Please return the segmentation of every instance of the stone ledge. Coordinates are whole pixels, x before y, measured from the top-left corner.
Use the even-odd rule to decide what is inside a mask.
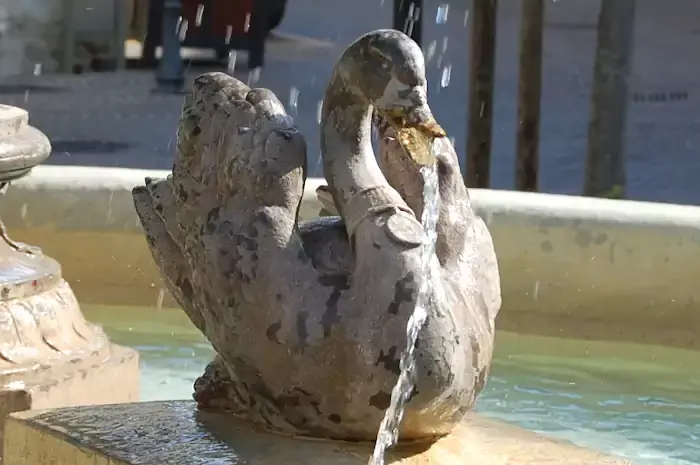
[[[0,387],[0,441],[2,440],[2,427],[9,413],[29,410],[84,405],[97,405],[137,401],[139,394],[139,356],[136,350],[112,344],[106,350],[91,357],[70,362],[45,366],[32,372],[24,372],[20,380],[11,381]]]
[[[82,407],[11,414],[6,423],[4,465],[34,465],[51,463],[57,465],[192,465],[196,464],[297,465],[366,465],[373,445],[285,438],[248,430],[245,426],[224,415],[197,412],[192,401],[173,401]],[[399,448],[388,463],[407,465],[462,465],[466,464],[493,465],[519,464],[524,465],[556,464],[585,465],[609,465],[630,463],[597,452],[580,448],[563,441],[554,440],[499,422],[471,414],[453,434],[428,447],[404,446]]]

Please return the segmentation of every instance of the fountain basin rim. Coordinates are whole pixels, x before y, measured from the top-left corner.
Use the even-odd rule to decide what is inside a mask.
[[[681,226],[686,225],[696,228],[700,227],[700,206],[629,200],[621,200],[583,197],[571,195],[536,193],[489,189],[470,189],[470,195],[478,213],[489,211],[489,215],[503,214],[514,215],[534,215],[556,219],[581,219],[603,221],[611,223],[627,223],[641,225],[647,222],[658,221],[668,221],[674,225]],[[130,193],[135,186],[143,184],[145,178],[164,179],[172,173],[168,170],[155,170],[107,167],[75,166],[56,166],[47,165],[36,167],[29,176],[19,181],[26,189],[40,189],[66,191],[109,191]],[[317,201],[315,192],[318,187],[327,183],[323,178],[311,177],[306,180],[304,191],[302,210],[315,209],[314,218],[322,205]],[[311,217],[302,215],[303,220]],[[487,215],[484,219],[488,222]],[[141,227],[135,226],[135,230]]]

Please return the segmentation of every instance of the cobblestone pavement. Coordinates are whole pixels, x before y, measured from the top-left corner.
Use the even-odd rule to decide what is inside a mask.
[[[638,0],[632,92],[647,96],[680,93],[688,97],[679,101],[630,102],[628,140],[628,196],[635,199],[700,204],[700,68],[700,5],[694,0]],[[183,96],[153,94],[154,76],[152,70],[130,72],[76,75],[23,76],[0,85],[0,102],[28,108],[32,123],[51,137],[55,151],[49,163],[169,169],[172,158],[174,133]],[[391,25],[391,0],[358,0],[354,2],[303,0],[290,0],[289,11],[280,30],[293,35],[271,39],[268,63],[257,85],[275,90],[307,137],[311,174],[319,176],[317,108],[333,63],[344,46],[365,31]],[[548,4],[545,38],[544,86],[541,149],[541,190],[545,192],[580,193],[586,146],[587,124],[598,0],[563,0]],[[467,0],[450,1],[447,24],[434,23],[440,0],[425,0],[425,51],[436,50],[428,64],[431,105],[440,121],[454,139],[461,154],[465,145],[467,65]],[[500,2],[492,188],[512,188],[514,175],[519,9],[520,2]],[[207,69],[188,69],[189,79]],[[238,78],[248,80],[248,72],[237,71]]]

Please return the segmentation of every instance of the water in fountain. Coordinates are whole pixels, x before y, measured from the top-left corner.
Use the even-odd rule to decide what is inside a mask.
[[[424,206],[421,221],[425,233],[423,242],[421,246],[421,273],[422,279],[416,300],[416,305],[407,325],[407,336],[406,347],[401,356],[399,377],[392,391],[390,404],[380,425],[374,450],[368,465],[384,465],[386,451],[397,443],[400,423],[403,417],[404,407],[410,396],[414,386],[415,363],[414,352],[418,336],[426,321],[432,293],[431,262],[434,256],[437,236],[436,228],[439,211],[439,179],[436,165],[421,168],[421,174],[424,180],[423,201]]]

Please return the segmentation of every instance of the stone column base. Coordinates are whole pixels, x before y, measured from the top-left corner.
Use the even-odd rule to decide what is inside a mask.
[[[366,465],[373,445],[286,438],[257,432],[225,415],[197,412],[193,401],[172,401],[82,407],[18,413],[10,416],[6,423],[4,465],[36,465],[40,464],[101,465],[161,464],[176,465],[212,463],[258,465]],[[451,435],[429,446],[401,446],[387,463],[406,465],[453,465],[476,464],[480,465],[535,464],[603,465],[630,463],[596,452],[580,448],[563,441],[552,440],[522,429],[471,414]]]
[[[8,414],[35,409],[45,409],[53,407],[66,407],[82,405],[94,405],[133,402],[139,399],[139,357],[137,352],[132,349],[111,344],[106,350],[87,358],[48,365],[0,387],[0,439],[2,439],[2,426]]]

